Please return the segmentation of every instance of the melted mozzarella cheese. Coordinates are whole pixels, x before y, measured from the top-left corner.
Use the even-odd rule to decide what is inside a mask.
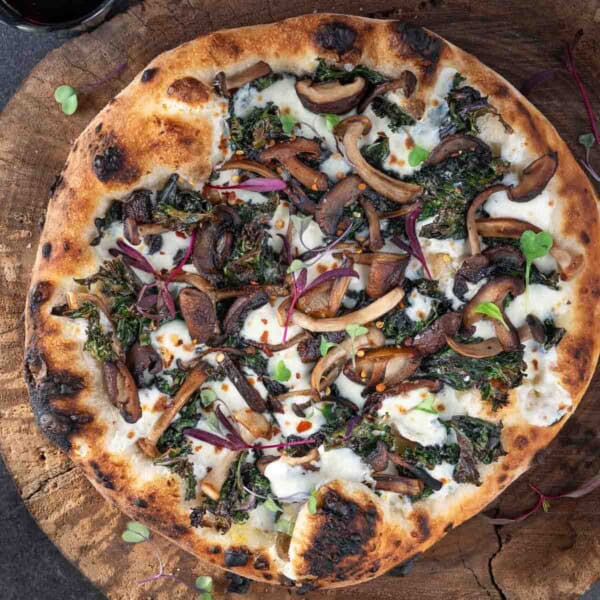
[[[484,209],[492,218],[503,217],[515,218],[515,215],[518,215],[519,220],[526,221],[535,225],[545,230],[551,229],[555,218],[555,214],[554,207],[556,203],[553,195],[546,189],[530,201],[517,203],[510,200],[506,191],[500,191],[492,194],[485,204]]]
[[[277,364],[282,360],[286,367],[291,373],[290,379],[284,382],[290,391],[310,389],[310,378],[314,363],[303,363],[297,349],[296,344],[292,347],[273,353],[268,362],[268,369],[271,374],[275,373]]]
[[[423,295],[414,288],[410,293],[407,299],[409,304],[406,309],[406,313],[409,318],[414,321],[423,321],[430,315],[433,305],[433,301],[431,297]]]
[[[298,395],[286,398],[283,402],[283,413],[278,412],[274,414],[283,436],[288,437],[292,435],[307,438],[311,436],[319,430],[326,422],[321,411],[318,406],[310,406],[304,410],[305,417],[297,416],[291,407],[295,404],[305,404],[311,397]]]
[[[270,302],[259,308],[249,312],[244,322],[241,332],[241,336],[246,339],[253,341],[272,344],[278,344],[282,342],[284,328],[280,326],[277,319],[276,308],[284,299],[277,298],[272,306]],[[294,325],[288,326],[288,339],[300,333],[303,329]]]
[[[331,156],[323,161],[320,166],[320,170],[325,173],[330,180],[334,183],[351,173],[352,169],[351,165],[348,163],[340,153],[334,152]]]
[[[195,357],[197,345],[193,343],[186,325],[183,320],[177,319],[164,324],[151,333],[151,342],[153,346],[161,355],[163,363],[163,367],[166,369],[174,368],[177,360],[189,361]]]
[[[457,490],[459,485],[453,478],[453,474],[455,466],[447,462],[443,462],[432,469],[426,469],[429,474],[443,484],[441,489],[435,492],[428,497],[431,499],[441,499],[445,498]]]
[[[557,316],[563,315],[568,311],[570,302],[569,296],[566,292],[566,286],[558,290],[554,290],[546,286],[535,284],[529,285],[529,293],[524,293],[516,297],[508,306],[506,310],[507,316],[515,327],[520,327],[525,321],[526,315],[531,314],[537,317],[542,321]]]

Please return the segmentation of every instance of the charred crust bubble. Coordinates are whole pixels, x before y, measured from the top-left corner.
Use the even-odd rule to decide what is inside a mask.
[[[226,572],[226,577],[228,581],[227,592],[238,594],[242,595],[247,593],[249,589],[250,583],[249,579],[235,573]]]
[[[36,314],[40,309],[42,304],[46,302],[50,298],[53,288],[52,283],[45,281],[40,281],[35,285],[30,294],[30,313],[32,318],[34,318]]]
[[[47,243],[44,243],[41,250],[43,258],[48,259],[50,258],[52,250],[52,246],[50,242],[45,242]]]
[[[54,410],[51,401],[55,399],[69,397],[76,397],[83,388],[83,379],[66,371],[50,371],[46,362],[38,350],[32,347],[27,352],[24,366],[25,378],[28,388],[33,412],[40,429],[55,444],[65,451],[70,449],[69,437],[80,425],[91,421],[91,415],[69,414]]]
[[[139,508],[143,508],[143,509],[148,507],[148,503],[144,500],[140,498],[137,498],[133,500],[133,504],[137,507]]]
[[[396,24],[396,31],[399,35],[402,42],[416,55],[426,62],[426,70],[431,71],[438,61],[441,53],[442,44],[440,40],[429,33],[419,26],[412,23],[404,22],[400,22]]]
[[[270,564],[268,558],[262,555],[259,555],[254,559],[253,566],[256,570],[265,570],[269,569]]]
[[[91,461],[90,465],[94,472],[94,474],[99,483],[107,489],[114,490],[115,487],[112,476],[103,472],[100,467],[95,461]]]
[[[158,71],[158,68],[149,68],[144,70],[141,76],[141,80],[144,84],[145,83],[149,82],[154,78]]]
[[[319,26],[316,32],[315,37],[317,45],[324,49],[335,51],[341,55],[350,51],[353,47],[357,37],[357,33],[353,28],[346,24],[338,21],[335,21],[330,23],[326,23]]]
[[[372,503],[367,507],[361,507],[357,503],[342,496],[333,490],[328,490],[324,496],[318,514],[321,518],[321,523],[314,536],[311,546],[303,556],[309,566],[310,574],[320,578],[333,573],[339,579],[345,578],[346,574],[358,565],[359,559],[367,553],[366,547],[375,535],[377,526],[377,511]],[[345,560],[349,557],[355,557],[350,564]]]
[[[210,96],[210,91],[202,82],[195,78],[188,76],[174,81],[167,89],[167,95],[168,95],[188,104],[198,104],[206,102]]]
[[[49,189],[49,195],[50,199],[54,198],[56,194],[64,185],[63,175],[62,172],[56,176]]]
[[[102,182],[106,182],[112,179],[121,171],[125,163],[124,154],[120,147],[112,145],[107,147],[100,153],[95,155],[92,165],[97,178]]]
[[[419,542],[425,542],[431,535],[429,524],[429,519],[426,513],[418,513],[416,517],[416,523]]]
[[[245,566],[248,562],[250,558],[250,553],[247,549],[239,547],[240,548],[230,548],[225,550],[224,557],[224,563],[226,567],[236,567]]]

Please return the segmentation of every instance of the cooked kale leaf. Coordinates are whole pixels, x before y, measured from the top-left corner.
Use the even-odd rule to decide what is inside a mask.
[[[272,140],[279,141],[287,138],[283,131],[278,109],[271,101],[265,108],[255,107],[245,117],[239,117],[234,114],[232,104],[230,107],[229,126],[232,150],[241,150],[247,154],[249,158],[256,158],[258,152],[264,148],[268,142]]]
[[[113,223],[123,221],[123,202],[114,200],[104,216],[104,217],[95,219],[94,223],[99,234],[90,242],[91,247],[99,244],[105,232]]]
[[[381,170],[385,161],[389,155],[390,151],[389,146],[389,139],[385,136],[379,136],[373,143],[362,147],[361,152],[367,162],[377,169]]]
[[[406,447],[403,452],[403,457],[410,462],[416,464],[420,465],[428,469],[432,469],[436,466],[444,462],[448,462],[455,465],[458,461],[459,455],[459,446],[456,444],[446,444],[442,446],[422,446],[418,444],[414,447]]]
[[[548,349],[559,344],[563,337],[566,332],[567,331],[563,328],[556,327],[556,326],[553,320],[549,318],[549,319],[544,320],[544,329],[545,337],[544,348]]]
[[[112,334],[104,331],[100,322],[100,316],[98,308],[92,302],[85,302],[77,309],[69,310],[64,313],[64,316],[75,318],[83,318],[87,320],[87,327],[86,332],[87,338],[84,344],[83,349],[91,354],[97,360],[101,362],[112,361],[116,360],[117,356],[113,348],[113,341]]]
[[[378,72],[374,71],[363,65],[358,65],[349,70],[341,69],[334,66],[328,65],[324,58],[319,58],[317,68],[313,75],[314,82],[320,82],[340,80],[343,83],[350,83],[355,77],[360,76],[364,78],[370,83],[374,85],[378,85],[387,81],[387,78]]]
[[[371,108],[376,115],[381,118],[387,118],[389,121],[389,127],[391,131],[398,132],[402,127],[414,125],[415,121],[411,116],[406,113],[396,104],[378,95],[371,103]]]

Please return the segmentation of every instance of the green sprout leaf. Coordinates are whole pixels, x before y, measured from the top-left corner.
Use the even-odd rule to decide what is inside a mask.
[[[277,504],[270,495],[264,503],[265,508],[270,511],[273,512],[281,512],[282,508]]]
[[[579,143],[587,149],[589,149],[594,145],[595,141],[594,135],[592,132],[580,135],[578,139]]]
[[[293,520],[287,519],[281,516],[275,524],[276,531],[284,533],[291,536],[293,532],[295,523]]]
[[[337,346],[337,344],[332,342],[330,342],[323,336],[321,336],[320,345],[320,353],[322,357],[326,356],[330,349],[336,346]]]
[[[287,272],[290,273],[294,273],[300,270],[305,267],[305,263],[299,259],[294,259],[289,266]]]
[[[128,522],[126,530],[122,533],[121,537],[123,541],[127,543],[131,543],[135,544],[144,542],[150,540],[150,532],[148,528],[143,525],[139,523],[134,521]]]
[[[195,581],[194,585],[196,589],[202,592],[208,593],[212,593],[213,584],[212,577],[208,576],[199,576]]]
[[[77,93],[75,89],[68,85],[63,85],[55,88],[54,96],[57,103],[60,104],[64,114],[71,115],[76,112],[78,105]]]
[[[216,393],[211,389],[202,389],[200,393],[200,397],[202,406],[207,407],[213,403],[217,398]]]
[[[335,127],[341,120],[340,116],[333,114],[327,113],[322,116],[324,117],[326,122],[326,126],[329,131],[332,131]]]
[[[274,375],[274,379],[280,382],[284,382],[288,381],[291,377],[291,372],[286,366],[283,360],[279,360],[275,368]]]
[[[490,301],[479,303],[475,309],[475,312],[481,314],[485,315],[500,322],[508,329],[508,326],[503,316],[501,311],[498,306],[494,303]]]
[[[364,335],[368,333],[368,329],[362,325],[356,324],[348,324],[345,329],[346,333],[351,337],[352,343],[352,356],[353,368],[356,369],[356,359],[355,342],[355,338],[358,336]]]
[[[418,410],[428,413],[433,414],[438,414],[439,411],[434,406],[435,399],[433,395],[430,394],[413,409]]]
[[[422,147],[415,145],[410,151],[408,157],[408,162],[411,167],[415,167],[422,163],[425,159],[426,160],[430,153]]]
[[[536,233],[531,230],[527,230],[522,233],[520,240],[520,248],[522,253],[526,260],[525,279],[526,288],[528,293],[531,267],[535,259],[543,257],[547,255],[551,249],[553,244],[553,239],[550,233],[543,231]]]
[[[317,510],[317,504],[316,489],[314,489],[311,493],[308,499],[307,504],[307,508],[310,514],[316,514]]]
[[[290,113],[280,114],[280,119],[282,126],[283,131],[286,135],[290,135],[298,122]]]

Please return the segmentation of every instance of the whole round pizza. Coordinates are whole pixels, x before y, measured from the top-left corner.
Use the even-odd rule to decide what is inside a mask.
[[[52,192],[28,298],[26,372],[32,405],[39,427],[77,463],[100,492],[130,516],[165,535],[192,554],[254,579],[311,588],[343,586],[375,577],[424,550],[484,507],[528,467],[576,409],[594,370],[600,344],[593,330],[597,311],[600,238],[595,193],[566,146],[546,119],[504,79],[444,39],[411,23],[315,14],[269,25],[222,31],[200,37],[156,58],[89,125],[75,143]]]

